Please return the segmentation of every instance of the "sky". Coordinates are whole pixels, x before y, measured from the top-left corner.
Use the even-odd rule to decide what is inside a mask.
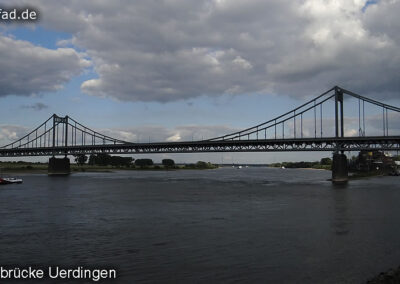
[[[0,0],[0,8],[31,8],[39,13],[39,21],[0,21],[0,145],[4,145],[22,136],[55,113],[61,116],[68,115],[85,125],[100,132],[131,142],[200,140],[225,134],[266,121],[299,105],[336,85],[395,106],[400,106],[400,20],[396,12],[400,10],[400,0],[374,1],[350,0],[245,0],[162,0],[134,1],[128,0],[106,1],[71,0],[49,1]],[[173,158],[178,162],[194,162],[198,160],[232,163],[266,163],[289,160],[316,160],[331,153],[260,153],[150,155],[156,162],[164,158]],[[358,132],[355,127],[347,129],[350,136]],[[347,119],[353,121],[350,107]]]

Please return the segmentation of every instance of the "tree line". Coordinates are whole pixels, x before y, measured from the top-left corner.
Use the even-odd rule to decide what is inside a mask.
[[[153,160],[148,158],[140,159],[135,159],[131,157],[112,156],[108,154],[104,153],[102,154],[91,154],[88,158],[85,154],[75,155],[75,161],[78,165],[82,166],[87,162],[88,165],[95,166],[107,166],[126,167],[137,166],[142,168],[149,167],[153,166],[154,164]],[[174,168],[175,164],[174,160],[170,159],[162,159],[162,165],[166,168]]]
[[[87,162],[89,166],[90,165],[95,166],[93,165],[102,166],[110,166],[108,165],[120,167],[126,166],[125,167],[131,166],[134,159],[131,157],[112,156],[104,153],[105,154],[90,154],[89,158],[85,155],[83,154],[75,155],[75,161],[78,165],[82,166],[83,165]]]

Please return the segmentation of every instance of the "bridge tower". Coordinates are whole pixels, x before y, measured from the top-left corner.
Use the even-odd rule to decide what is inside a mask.
[[[348,180],[348,165],[347,158],[343,151],[339,151],[341,145],[337,142],[337,148],[333,154],[332,173],[332,182],[336,183],[347,182]],[[343,99],[343,92],[340,88],[336,86],[335,89],[335,137],[337,138],[341,137],[342,139],[344,136],[344,122]]]
[[[49,159],[48,168],[48,175],[66,175],[70,174],[70,161],[67,155],[67,150],[65,150],[65,158],[56,158],[54,152],[55,154],[56,147],[60,147],[59,146],[67,148],[68,146],[68,116],[60,117],[53,113],[53,131],[52,140],[53,156]],[[62,126],[61,141],[59,141],[59,131],[60,125]]]

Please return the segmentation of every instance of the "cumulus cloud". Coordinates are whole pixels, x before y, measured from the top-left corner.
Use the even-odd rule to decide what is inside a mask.
[[[101,133],[124,141],[136,143],[159,142],[169,142],[192,141],[204,140],[235,132],[243,129],[241,129],[224,126],[194,125],[179,126],[174,128],[169,128],[162,126],[149,125],[134,128],[118,129],[98,129],[97,131]],[[370,136],[383,136],[382,115],[375,115],[365,116],[365,133],[362,124],[360,129],[358,117],[345,116],[345,126],[344,133],[345,137]],[[297,138],[301,137],[306,138],[321,137],[320,126],[320,120],[318,117],[316,126],[313,118],[304,118],[302,124],[303,128],[300,127],[300,121],[297,119],[296,126]],[[335,136],[335,119],[324,117],[322,121],[323,127],[322,137],[331,137]],[[284,129],[280,123],[277,127],[277,139],[282,138],[282,131],[284,130],[285,134],[285,138],[294,138],[294,122],[292,120],[285,122]],[[399,120],[400,115],[396,113],[390,113],[388,117],[389,127],[389,135],[400,135],[400,127],[395,123]],[[274,139],[275,135],[275,128],[268,129],[266,135],[267,139]],[[264,133],[260,131],[258,139],[264,139]],[[256,134],[251,134],[248,139],[257,139]]]
[[[148,125],[134,128],[120,129],[98,129],[99,132],[114,138],[129,142],[137,143],[158,142],[169,142],[190,141],[203,140],[208,139],[239,130],[237,129],[226,126],[189,125],[172,128],[167,128],[163,126]]]
[[[5,145],[15,141],[22,137],[28,133],[29,129],[25,127],[17,125],[6,125],[2,124],[4,125],[0,125],[0,147],[5,146]]]
[[[133,1],[129,0],[107,1],[50,1],[36,0],[29,3],[38,6],[41,12],[41,25],[73,34],[71,40],[59,42],[60,46],[74,46],[86,51],[92,60],[98,77],[83,82],[81,88],[83,92],[96,96],[109,97],[124,101],[170,101],[193,98],[203,95],[215,96],[223,94],[274,93],[296,96],[314,95],[337,84],[365,95],[377,94],[383,97],[397,97],[400,84],[400,37],[398,32],[400,19],[397,15],[400,5],[398,0],[383,0],[369,6],[363,0],[309,0],[299,1],[281,0],[277,1],[251,0],[247,1],[195,0]],[[74,73],[66,71],[68,75],[57,77],[50,86],[43,85],[44,90],[55,89]],[[78,70],[76,56],[71,49],[59,49],[59,53],[66,53],[75,58],[75,69],[70,66],[70,70]]]
[[[84,68],[89,66],[89,61],[72,48],[60,48],[53,50],[34,45],[30,42],[19,40],[0,34],[0,70],[3,70],[0,80],[0,97],[8,95],[29,95],[38,93],[55,91],[59,89],[74,76],[79,74]]]

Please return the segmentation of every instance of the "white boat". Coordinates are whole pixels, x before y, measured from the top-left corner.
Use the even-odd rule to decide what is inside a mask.
[[[0,178],[0,185],[7,184],[11,184],[16,183],[18,184],[22,183],[22,179],[16,178]]]

